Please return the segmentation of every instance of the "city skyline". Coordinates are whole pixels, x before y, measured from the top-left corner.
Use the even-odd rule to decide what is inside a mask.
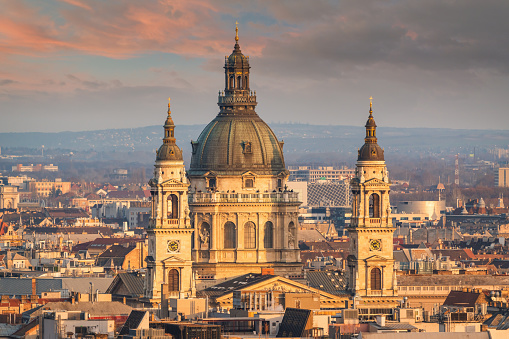
[[[505,18],[509,10],[509,4],[493,1],[480,2],[472,1],[376,1],[362,2],[304,1],[273,2],[255,1],[240,4],[232,1],[143,2],[131,1],[12,1],[0,0],[0,104],[2,108],[1,132],[41,131],[48,132],[90,130],[158,125],[169,95],[172,99],[173,116],[176,124],[201,124],[217,115],[217,91],[224,89],[223,76],[224,55],[230,54],[234,44],[235,22],[239,22],[240,47],[245,55],[251,56],[251,88],[257,91],[258,101],[257,113],[267,122],[289,122],[331,125],[362,125],[368,113],[370,96],[374,97],[373,106],[378,124],[389,127],[434,127],[480,129],[507,129],[509,118],[503,111],[503,97],[509,88],[507,38],[501,34],[509,28]]]

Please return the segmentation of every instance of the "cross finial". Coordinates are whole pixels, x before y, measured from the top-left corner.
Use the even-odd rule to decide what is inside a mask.
[[[238,23],[236,20],[236,33],[235,40],[237,43],[239,39],[238,34]]]
[[[370,111],[372,111],[372,102],[373,98],[370,96],[369,100],[370,98]]]
[[[170,103],[171,99],[172,98],[168,97],[168,108],[170,108]]]

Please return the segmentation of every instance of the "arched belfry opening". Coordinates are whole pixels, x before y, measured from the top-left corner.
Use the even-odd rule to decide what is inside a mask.
[[[167,203],[167,218],[170,219],[177,219],[179,218],[178,211],[178,202],[179,204],[178,198],[175,194],[171,194],[168,196]]]
[[[374,193],[370,195],[369,200],[369,217],[372,218],[380,218],[380,197],[378,194]]]

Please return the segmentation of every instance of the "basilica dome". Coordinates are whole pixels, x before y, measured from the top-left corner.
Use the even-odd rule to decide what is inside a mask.
[[[241,175],[249,171],[257,175],[277,175],[282,172],[286,172],[282,150],[283,143],[279,142],[272,130],[255,112],[256,103],[256,92],[251,91],[249,85],[250,70],[249,58],[243,55],[238,44],[238,35],[236,35],[234,50],[229,57],[225,57],[225,89],[219,93],[218,104],[220,110],[218,114],[205,128],[196,141],[192,141],[192,154],[190,168],[188,172],[189,176],[200,176],[212,171],[217,175]]]
[[[265,175],[276,175],[285,170],[282,146],[269,126],[260,118],[256,115],[242,116],[235,116],[219,115],[210,122],[201,133],[197,141],[193,142],[193,151],[189,173],[191,175],[201,175],[209,171],[213,171],[220,175],[238,175],[249,171]]]

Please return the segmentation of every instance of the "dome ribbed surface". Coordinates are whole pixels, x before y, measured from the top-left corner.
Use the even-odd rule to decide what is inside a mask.
[[[366,143],[360,148],[358,156],[358,161],[384,161],[384,152],[382,148],[376,143]]]
[[[163,145],[158,149],[156,157],[156,160],[183,160],[182,154],[182,150],[175,144],[171,144],[163,143]]]
[[[227,116],[219,115],[206,126],[195,143],[194,142],[189,175],[201,175],[209,171],[213,171],[220,175],[238,175],[248,171],[263,175],[276,175],[282,171],[286,171],[281,147],[274,133],[270,128],[257,114],[248,116],[236,115]]]

